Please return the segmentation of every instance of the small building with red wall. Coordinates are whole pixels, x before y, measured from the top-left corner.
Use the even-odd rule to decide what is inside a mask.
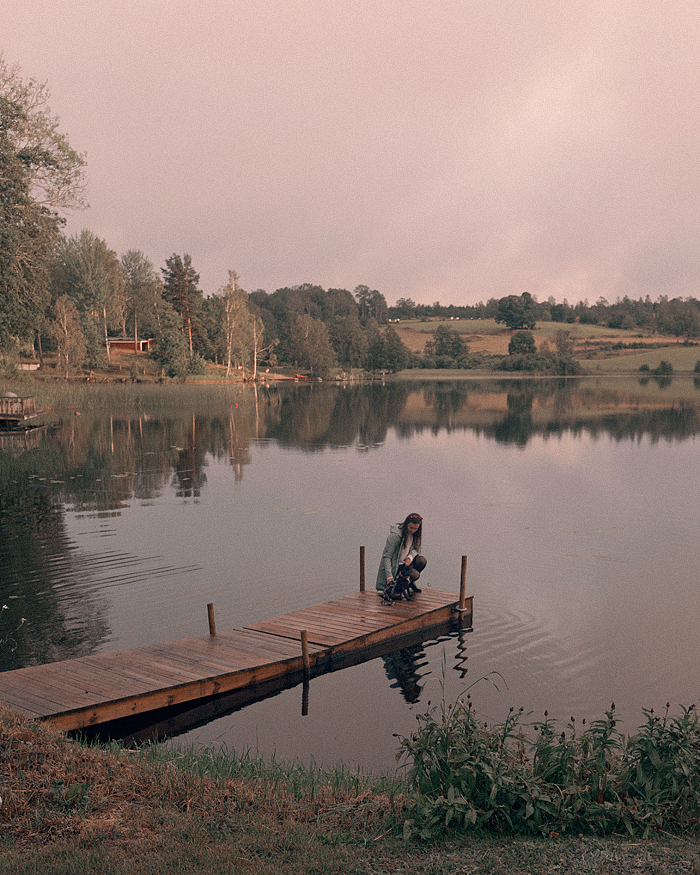
[[[119,337],[117,338],[108,338],[106,344],[110,350],[120,349],[125,350],[141,352],[149,352],[155,343],[155,339],[151,338],[135,341],[133,338]]]

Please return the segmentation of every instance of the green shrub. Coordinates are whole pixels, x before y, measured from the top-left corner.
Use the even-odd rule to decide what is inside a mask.
[[[188,374],[196,376],[208,374],[208,367],[204,358],[196,352],[191,359],[188,366]]]
[[[511,338],[508,347],[508,355],[527,355],[536,353],[536,346],[534,336],[531,331],[516,331]]]
[[[469,696],[450,707],[431,708],[419,717],[420,729],[409,738],[402,738],[399,756],[411,762],[410,777],[416,797],[404,825],[404,836],[429,839],[451,830],[461,831],[479,827],[506,833],[592,832],[602,834],[623,830],[633,835],[648,835],[652,829],[688,829],[700,823],[700,730],[695,706],[683,709],[680,717],[659,719],[646,711],[647,722],[638,733],[627,739],[618,731],[614,703],[601,719],[578,731],[573,717],[564,732],[558,732],[546,713],[543,723],[522,724],[522,711],[511,710],[504,724],[489,727],[476,718]],[[525,731],[534,729],[536,735],[532,741]]]

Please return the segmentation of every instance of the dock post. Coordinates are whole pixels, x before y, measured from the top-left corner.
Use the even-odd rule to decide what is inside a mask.
[[[467,557],[468,556],[464,555],[462,557],[459,602],[459,612],[465,612],[466,585],[466,579]]]
[[[307,678],[310,674],[310,661],[308,643],[308,635],[307,630],[301,630],[301,636],[302,656],[304,673]]]
[[[365,592],[365,547],[361,545],[360,550],[360,592]]]
[[[213,603],[208,603],[207,606],[208,615],[209,629],[210,635],[215,635],[216,633]]]

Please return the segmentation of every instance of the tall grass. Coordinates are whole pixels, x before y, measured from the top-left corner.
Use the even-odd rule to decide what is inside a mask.
[[[282,790],[296,799],[303,798],[313,799],[318,795],[329,790],[341,797],[357,796],[380,793],[400,794],[408,788],[405,779],[388,775],[377,775],[365,773],[359,768],[353,769],[341,764],[330,767],[321,767],[313,762],[309,764],[280,762],[273,756],[267,760],[246,750],[239,753],[226,747],[208,748],[182,747],[176,743],[149,745],[140,748],[139,753],[144,762],[156,765],[173,764],[202,778],[210,778],[218,781],[239,780],[250,782],[262,782],[272,791],[278,792]]]
[[[102,384],[37,380],[6,381],[4,391],[13,391],[20,395],[35,395],[37,406],[57,413],[82,411],[94,413],[121,411],[127,412],[208,411],[218,408],[229,408],[232,404],[268,390],[235,383],[196,384],[164,383],[110,383]]]
[[[85,829],[85,821],[101,821],[110,809],[129,810],[136,823],[151,819],[150,805],[206,816],[212,825],[227,823],[233,812],[253,812],[260,821],[277,821],[292,814],[296,822],[356,823],[369,830],[386,828],[407,787],[402,779],[366,774],[343,767],[328,770],[313,766],[287,765],[229,751],[182,749],[175,745],[148,745],[129,751],[114,743],[88,746],[25,719],[0,706],[0,749],[4,768],[0,776],[0,824],[19,834],[38,832],[48,838]]]
[[[693,372],[696,363],[700,358],[700,348],[696,346],[690,347],[679,344],[673,344],[661,349],[646,350],[637,352],[630,352],[623,355],[612,354],[606,358],[591,360],[581,359],[581,363],[585,370],[591,373],[608,373],[637,372],[641,366],[645,365],[652,369],[658,366],[663,359],[670,362],[673,367],[674,371],[687,372]]]

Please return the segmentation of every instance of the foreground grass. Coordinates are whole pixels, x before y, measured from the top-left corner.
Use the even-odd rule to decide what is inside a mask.
[[[617,873],[625,871],[700,875],[700,853],[696,841],[662,834],[648,841],[617,837],[561,837],[555,834],[543,839],[476,834],[428,843],[402,841],[403,812],[409,803],[408,786],[399,779],[338,770],[326,771],[269,764],[243,756],[184,753],[157,747],[134,751],[88,747],[0,709],[0,824],[0,873],[130,873],[315,873],[321,875],[364,873],[497,873]]]

